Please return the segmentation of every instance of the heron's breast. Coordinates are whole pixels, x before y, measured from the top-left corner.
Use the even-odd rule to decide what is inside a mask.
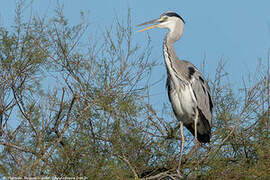
[[[190,86],[191,85],[184,85],[186,86],[177,87],[176,88],[171,90],[170,95],[171,102],[174,110],[174,112],[177,118],[185,123],[185,121],[189,121],[189,119],[193,119],[195,115],[196,99],[195,101],[194,95]]]

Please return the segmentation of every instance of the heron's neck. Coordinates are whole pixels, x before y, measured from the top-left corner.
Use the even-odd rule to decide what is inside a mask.
[[[173,64],[174,64],[174,62],[178,59],[174,49],[174,45],[175,41],[179,40],[177,39],[173,36],[171,35],[173,35],[171,31],[166,35],[166,36],[164,40],[163,47],[164,59],[167,66],[167,68]]]
[[[169,31],[166,36],[164,40],[164,54],[165,52],[166,51],[174,57],[173,60],[177,59],[177,56],[174,49],[174,43],[178,40],[179,40],[182,35],[184,31],[184,23],[182,21],[178,21],[178,23],[176,23],[169,27]],[[166,61],[166,58],[165,59]]]

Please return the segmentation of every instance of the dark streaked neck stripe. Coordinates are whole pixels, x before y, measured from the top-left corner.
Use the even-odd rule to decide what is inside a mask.
[[[170,42],[168,34],[164,40],[163,47],[164,58],[167,69],[167,71],[168,75],[176,77],[185,84],[189,83],[184,79],[184,78],[180,76],[173,65],[175,62],[175,60],[173,60],[173,57],[176,57],[175,51],[174,50],[173,43]]]

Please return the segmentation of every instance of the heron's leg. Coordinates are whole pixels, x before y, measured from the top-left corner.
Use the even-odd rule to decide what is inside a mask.
[[[196,149],[196,150],[197,164],[199,161],[198,152],[199,142],[197,138],[198,137],[197,134],[197,130],[198,116],[198,110],[196,107],[195,114],[194,124],[195,130],[195,137],[194,141]],[[198,167],[198,164],[197,165]]]
[[[198,110],[196,107],[195,114],[194,122],[195,132],[195,141],[199,141],[197,139],[197,130],[198,116]],[[197,143],[196,142],[196,144],[197,144]]]
[[[180,157],[178,167],[178,174],[180,172],[180,168],[183,154],[183,151],[185,139],[183,131],[183,123],[184,122],[180,121],[180,125],[181,135],[181,144]]]
[[[195,123],[194,121],[195,125],[195,138],[197,141],[197,130],[198,116],[198,111],[196,108],[195,115],[195,121],[194,119]]]

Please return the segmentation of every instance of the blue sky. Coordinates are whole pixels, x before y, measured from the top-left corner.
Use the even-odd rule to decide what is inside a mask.
[[[89,20],[91,24],[91,31],[95,32],[100,30],[104,30],[105,26],[110,26],[115,15],[126,17],[127,13],[127,8],[131,7],[132,22],[134,26],[134,30],[138,30],[134,25],[159,17],[162,13],[170,10],[178,12],[186,20],[184,36],[175,46],[179,58],[189,60],[199,68],[205,56],[206,58],[206,69],[212,79],[218,62],[222,58],[227,61],[227,66],[226,70],[230,73],[230,77],[236,85],[241,81],[243,76],[249,71],[254,71],[258,58],[262,58],[263,62],[267,62],[267,54],[270,47],[270,0],[264,0],[257,1],[251,0],[228,0],[224,1],[208,0],[200,1],[188,0],[190,1],[176,0],[164,1],[158,0],[100,0],[96,1],[92,0],[59,0],[65,4],[65,14],[71,23],[75,24],[79,22],[80,10],[89,11]],[[0,0],[0,26],[8,26],[12,24],[14,17],[15,2],[12,0]],[[152,39],[152,44],[154,57],[163,61],[162,50],[162,42],[167,30],[155,29],[148,31]],[[55,0],[36,0],[32,9],[34,14],[44,14],[46,11],[49,15],[55,6]],[[142,47],[146,43],[147,33],[137,33],[135,37],[136,42],[141,43]],[[165,87],[158,91],[165,95],[161,101],[167,100]],[[157,74],[159,76],[163,73],[165,76],[165,68],[163,68],[161,73]],[[158,98],[157,102],[160,102]]]
[[[249,68],[251,71],[256,63],[256,59],[261,58],[266,59],[268,50],[270,46],[270,15],[269,10],[270,4],[270,0],[262,0],[258,1],[250,0],[239,0],[235,1],[231,0],[221,1],[210,0],[198,1],[190,1],[172,0],[168,1],[154,0],[135,1],[129,0],[100,0],[96,1],[92,0],[59,0],[65,4],[65,13],[70,22],[76,24],[79,20],[79,14],[80,10],[89,11],[89,20],[94,30],[104,29],[104,26],[109,26],[113,21],[114,14],[125,17],[127,14],[127,8],[130,7],[132,14],[132,21],[134,24],[134,29],[136,29],[135,25],[148,20],[158,17],[162,13],[171,10],[175,11],[182,15],[186,22],[184,36],[176,45],[176,50],[180,58],[188,60],[192,62],[199,67],[206,54],[207,69],[212,72],[220,58],[224,57],[228,62],[227,70],[232,74],[239,75],[239,69]],[[10,25],[14,18],[15,1],[11,0],[0,0],[0,25]],[[52,13],[52,10],[55,6],[55,0],[35,0],[32,12],[36,14]],[[154,49],[154,53],[162,56],[161,46],[166,30],[155,29],[148,32],[152,38]],[[138,42],[145,43],[146,37],[146,33],[138,33],[136,37]]]

